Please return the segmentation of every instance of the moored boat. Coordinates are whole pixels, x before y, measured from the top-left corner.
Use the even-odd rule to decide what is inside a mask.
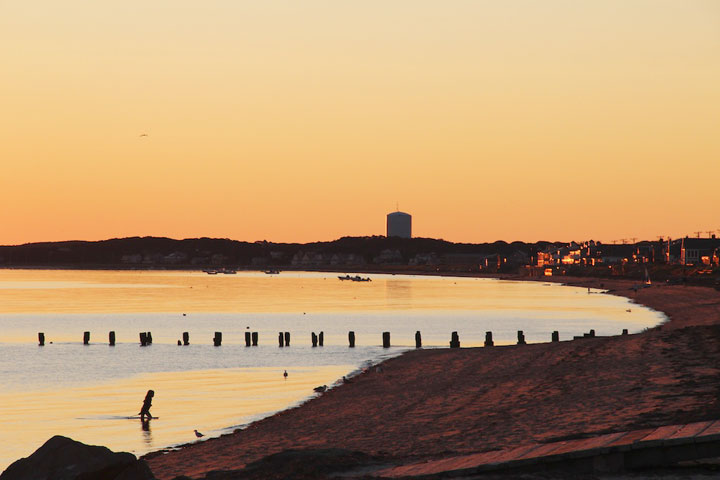
[[[344,276],[338,276],[339,281],[340,280],[349,280],[355,282],[367,282],[372,281],[371,278],[367,277],[360,277],[359,275],[353,276],[347,275],[347,274]]]

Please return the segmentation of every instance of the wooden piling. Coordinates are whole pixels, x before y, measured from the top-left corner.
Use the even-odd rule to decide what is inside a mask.
[[[622,335],[628,335],[628,329],[623,329],[622,331]]]
[[[141,332],[139,333],[140,345],[143,346],[147,346],[147,333],[145,332]]]
[[[324,345],[324,333],[325,332],[321,331],[318,336],[318,343],[320,347],[323,347]]]
[[[382,334],[383,344],[383,348],[390,348],[391,344],[390,343],[390,332],[383,332]]]
[[[39,346],[44,346],[45,344],[45,336],[43,332],[39,332],[38,335],[38,340]]]
[[[595,337],[595,331],[596,330],[592,329],[587,333],[585,333],[580,337],[576,337],[579,338],[591,338]],[[575,336],[574,339],[576,338]]]
[[[183,344],[184,346],[188,346],[189,344],[189,332],[183,332],[182,336],[183,338]]]
[[[517,344],[520,345],[525,345],[526,343],[524,333],[522,330],[518,330],[520,331],[517,331]]]
[[[258,346],[258,332],[252,332],[252,346]]]
[[[250,347],[251,345],[251,332],[246,331],[245,334],[245,345],[246,347]]]
[[[552,334],[552,342],[559,342],[559,332],[557,331],[553,331]]]
[[[459,337],[457,331],[453,331],[451,335],[450,348],[460,348],[460,344]]]
[[[153,343],[152,336],[151,332],[146,332],[147,344],[150,345]]]
[[[355,335],[354,331],[349,331],[348,336],[349,348],[354,348],[355,346]]]
[[[88,345],[90,340],[90,333],[89,331],[85,331],[83,337],[83,343],[84,345]]]
[[[116,336],[115,331],[110,331],[109,334],[109,346],[115,346],[116,340]]]
[[[315,332],[311,332],[311,337],[312,347],[317,347],[318,341],[318,337],[316,333]]]
[[[284,332],[285,346],[289,347],[290,345],[290,338],[291,340],[290,332]]]
[[[284,337],[283,332],[279,332],[278,335],[278,346],[282,348],[283,346],[284,348]]]
[[[415,336],[415,344],[416,348],[421,348],[422,346],[422,342],[421,333],[420,331],[416,331]]]
[[[221,346],[222,340],[222,332],[217,332],[217,330],[214,334],[213,342],[214,346],[218,347]]]
[[[485,347],[489,347],[494,346],[494,344],[491,331],[487,331],[484,345]]]

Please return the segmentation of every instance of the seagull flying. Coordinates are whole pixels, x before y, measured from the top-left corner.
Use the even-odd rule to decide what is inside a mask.
[[[194,431],[196,437],[199,438],[203,437],[205,435],[201,433],[196,429]]]

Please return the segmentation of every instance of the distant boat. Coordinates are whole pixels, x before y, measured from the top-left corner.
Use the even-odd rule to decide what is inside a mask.
[[[338,276],[339,281],[340,280],[348,280],[356,282],[367,282],[372,281],[371,278],[367,277],[363,278],[358,275],[354,276],[346,275],[344,276]]]
[[[280,272],[279,270],[273,269],[269,269],[264,271],[265,274],[279,274]]]
[[[202,271],[210,275],[217,275],[218,273],[227,274],[235,274],[238,272],[237,271],[233,269],[221,268],[216,270],[214,269],[204,270]]]

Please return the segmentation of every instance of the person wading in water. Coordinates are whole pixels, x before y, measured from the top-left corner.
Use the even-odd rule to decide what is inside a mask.
[[[148,390],[141,409],[139,413],[141,420],[145,421],[146,415],[148,420],[152,419],[152,414],[151,416],[150,410],[152,403],[152,399],[154,396],[154,390]]]

